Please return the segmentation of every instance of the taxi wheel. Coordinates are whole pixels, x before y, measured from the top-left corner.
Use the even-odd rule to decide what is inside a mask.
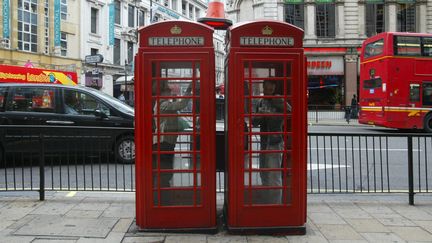
[[[424,130],[428,133],[432,133],[432,113],[430,113],[425,117],[424,124]]]
[[[130,135],[120,137],[116,142],[115,149],[115,155],[119,163],[130,164],[134,163],[135,161],[135,149],[134,136]]]

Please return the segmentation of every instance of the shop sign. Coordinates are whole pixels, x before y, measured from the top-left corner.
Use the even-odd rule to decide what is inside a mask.
[[[344,66],[343,57],[338,57],[334,56],[336,57],[308,57],[307,60],[307,71],[308,75],[344,75]]]
[[[0,65],[0,82],[7,82],[24,83],[28,82],[35,83],[49,83],[69,85],[77,85],[77,74],[74,72],[67,72],[54,70],[50,70],[34,68],[29,68],[16,66]]]

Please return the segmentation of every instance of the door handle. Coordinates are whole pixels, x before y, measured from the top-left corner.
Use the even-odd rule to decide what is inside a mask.
[[[49,120],[45,122],[48,124],[52,124],[63,125],[71,125],[75,123],[72,121],[63,121],[53,120]]]

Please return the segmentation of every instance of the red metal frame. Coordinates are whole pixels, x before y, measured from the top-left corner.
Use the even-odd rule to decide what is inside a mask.
[[[175,231],[212,230],[216,229],[216,208],[215,183],[216,179],[215,170],[215,109],[214,94],[215,90],[214,69],[213,30],[202,24],[186,21],[167,21],[148,26],[140,29],[140,47],[136,58],[135,73],[137,78],[135,83],[136,89],[135,141],[136,145],[136,201],[137,223],[140,229],[145,230]],[[183,112],[162,113],[160,106],[164,99],[183,99],[192,100],[197,102],[189,102],[190,110]],[[188,119],[192,125],[190,129],[182,131],[161,131],[162,119],[175,119],[180,117]],[[172,168],[164,168],[160,160],[165,156],[182,157],[179,163],[183,164],[183,159],[189,159],[189,167]],[[173,40],[178,37],[183,38],[200,37],[203,44],[191,46],[181,46],[174,44]],[[162,150],[161,141],[164,136],[178,136],[175,150]],[[162,93],[164,85],[169,85],[175,94],[166,95]],[[161,184],[166,183],[166,173],[174,173],[171,179],[171,187]],[[154,37],[161,38],[156,46],[151,46],[149,39]],[[191,85],[192,94],[184,93],[180,88]],[[162,195],[167,195],[171,198],[169,203],[164,202]],[[188,182],[184,185],[181,179],[185,176],[189,176]],[[181,74],[182,69],[193,70],[186,75]],[[159,144],[152,146],[154,137]],[[188,139],[183,145],[179,140]],[[203,146],[198,147],[198,139]],[[169,46],[158,45],[168,43]]]
[[[423,105],[422,88],[422,83],[431,83],[432,75],[430,68],[432,64],[432,58],[428,56],[398,56],[394,55],[394,36],[406,36],[425,37],[432,38],[432,34],[418,33],[383,32],[364,41],[362,47],[360,71],[360,80],[359,95],[360,111],[359,122],[365,124],[370,124],[392,128],[409,129],[415,128],[420,129],[424,128],[425,116],[432,113],[432,106]],[[383,40],[383,50],[381,54],[371,56],[367,58],[364,57],[367,45],[379,40]],[[420,101],[410,101],[410,84],[420,85]],[[380,78],[383,84],[379,87],[368,89],[364,88],[365,80],[369,80],[375,78]]]
[[[228,189],[226,193],[227,216],[228,220],[227,225],[229,230],[235,232],[249,231],[267,233],[291,233],[304,234],[306,218],[306,109],[306,61],[302,45],[303,31],[291,25],[282,22],[272,21],[257,21],[235,26],[229,31],[228,70],[226,89],[227,115],[225,126],[227,137],[227,166],[228,172],[227,181]],[[292,107],[292,112],[262,114],[254,113],[254,105],[259,98],[276,99],[283,99],[285,108],[287,101]],[[246,46],[238,40],[244,36],[265,38],[292,37],[293,42],[291,46],[267,46]],[[259,117],[278,119],[283,117],[283,131],[263,131],[251,125]],[[262,154],[271,154],[280,153],[283,159],[280,168],[261,168],[257,161]],[[263,150],[262,144],[257,144],[257,139],[262,142],[265,136],[269,137],[275,135],[283,137],[283,146],[279,149]],[[257,178],[269,172],[282,172],[282,186],[266,185]],[[254,87],[262,87],[264,80],[273,81],[282,92],[276,95],[259,95]],[[282,191],[281,202],[266,202],[266,196],[273,188]],[[276,71],[268,71],[270,75],[252,75],[252,65],[261,65]]]

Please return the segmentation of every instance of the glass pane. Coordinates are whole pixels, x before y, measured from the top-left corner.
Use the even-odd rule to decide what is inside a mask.
[[[432,83],[423,83],[423,105],[430,106],[432,106]]]
[[[284,76],[283,69],[283,63],[281,62],[252,62],[252,68],[251,73],[252,77],[259,78],[278,77],[282,77]]]
[[[420,85],[418,84],[410,84],[410,102],[419,102],[420,100]]]
[[[54,112],[55,108],[55,93],[53,89],[47,88],[17,88],[13,96],[12,100],[8,109],[14,111],[42,112]]]
[[[168,77],[181,77],[183,78],[192,77],[193,73],[192,64],[192,62],[161,62],[160,64],[160,68],[161,74],[160,72],[161,77],[167,78]]]
[[[430,38],[424,37],[423,40],[423,55],[426,56],[431,57],[432,55],[432,38]]]
[[[161,172],[160,174],[160,178],[158,178],[158,174],[156,173],[155,172],[153,176],[154,178],[153,188],[163,188],[184,187],[197,187],[201,186],[201,175],[198,171],[194,177],[194,173],[186,173]],[[179,168],[174,168],[177,169],[181,169]]]
[[[395,39],[395,55],[421,56],[421,51],[420,44],[421,40],[420,37],[402,36],[396,36]]]

